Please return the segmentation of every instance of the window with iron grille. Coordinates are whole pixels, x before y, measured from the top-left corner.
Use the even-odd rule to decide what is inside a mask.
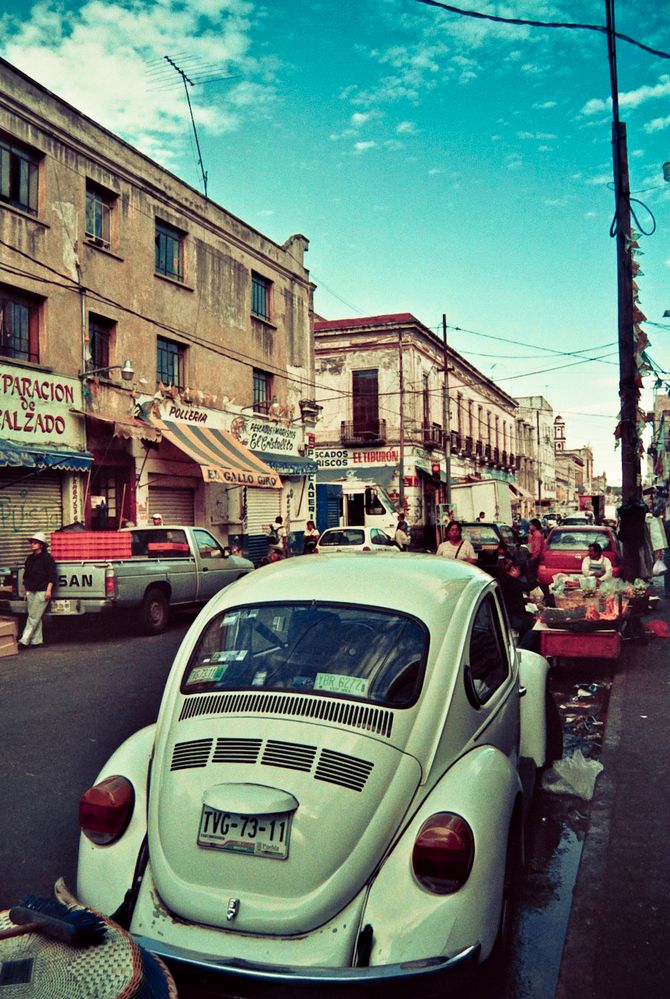
[[[157,340],[157,382],[162,381],[165,386],[174,386],[181,389],[185,387],[185,348],[179,344],[160,337]]]
[[[179,230],[163,222],[156,221],[155,248],[155,269],[157,273],[180,281],[184,280],[184,234]]]
[[[251,285],[251,292],[252,296],[251,311],[253,315],[266,320],[270,320],[270,300],[271,282],[260,275],[252,272]]]
[[[253,369],[253,411],[267,414],[272,397],[272,375],[259,369]]]
[[[26,149],[7,139],[0,137],[0,200],[26,211],[36,215],[38,206],[38,157]]]
[[[111,215],[115,200],[115,196],[109,194],[89,181],[86,192],[85,235],[90,238],[107,246],[111,244]]]
[[[89,320],[88,333],[89,337],[87,367],[88,370],[95,370],[108,367],[110,363],[110,347],[115,326],[113,322],[100,316],[89,314]]]
[[[0,287],[0,356],[34,362],[39,361],[39,302],[12,289]]]

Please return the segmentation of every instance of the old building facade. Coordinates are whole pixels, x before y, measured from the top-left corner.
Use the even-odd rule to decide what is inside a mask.
[[[303,260],[309,241],[299,234],[279,245],[228,212],[7,64],[0,60],[0,380],[4,445],[0,455],[0,545],[5,553],[16,552],[28,528],[50,531],[77,520],[91,527],[117,527],[126,522],[145,522],[155,511],[170,519],[212,526],[223,539],[252,545],[262,532],[261,524],[281,512],[298,532],[307,517],[306,482],[315,465],[303,455],[315,419],[312,335],[312,284]]]
[[[355,479],[378,484],[386,490],[397,508],[406,510],[416,543],[434,544],[436,526],[448,500],[447,479],[453,483],[488,477],[508,481],[515,502],[520,494],[516,486],[515,401],[408,312],[353,319],[315,321],[315,376],[322,417],[317,427],[315,456],[319,469],[317,479],[324,481]]]

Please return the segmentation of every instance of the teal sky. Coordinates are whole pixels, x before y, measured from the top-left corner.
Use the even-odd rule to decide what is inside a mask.
[[[606,470],[611,481],[620,480],[620,458],[612,447],[618,404],[615,243],[608,235],[613,213],[610,90],[605,37],[592,31],[507,26],[463,17],[410,0],[275,0],[264,4],[246,0],[114,0],[64,4],[9,0],[0,19],[1,56],[198,188],[202,188],[182,82],[163,58],[167,54],[188,74],[210,197],[281,244],[294,231],[309,237],[308,265],[317,287],[315,309],[326,318],[408,311],[436,330],[446,312],[451,344],[513,395],[543,394],[566,420],[568,446],[594,445],[597,471]],[[670,183],[664,183],[661,164],[670,159],[670,62],[622,41],[617,44],[621,115],[627,126],[631,184],[641,227],[656,233],[640,237],[640,306],[648,318],[649,353],[660,370],[670,372],[670,323],[661,316],[670,305]],[[506,3],[480,3],[476,9],[506,17],[604,24],[604,1],[510,0]],[[670,55],[670,25],[664,4],[618,0],[617,30]],[[573,365],[575,351],[602,360]]]

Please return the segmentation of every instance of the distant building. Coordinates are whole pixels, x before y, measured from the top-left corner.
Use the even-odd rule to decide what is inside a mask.
[[[531,490],[535,498],[535,507],[538,512],[554,506],[556,502],[556,474],[554,440],[555,430],[553,409],[547,400],[541,396],[517,397],[517,418],[528,428],[527,437],[527,444],[534,443],[535,466],[534,464],[535,481]]]
[[[299,530],[309,516],[307,478],[316,465],[303,457],[306,436],[315,423],[312,333],[312,284],[303,261],[308,239],[295,234],[281,246],[236,217],[0,59],[0,257],[3,267],[0,289],[0,383],[2,414],[0,461],[0,548],[3,560],[24,552],[27,530],[49,531],[79,519],[91,527],[115,528],[125,521],[146,522],[154,511],[165,519],[212,526],[226,540],[260,543],[262,524],[280,512]]]
[[[353,478],[382,485],[397,505],[404,504],[416,541],[422,528],[429,543],[434,543],[434,528],[444,496],[447,474],[453,483],[494,476],[509,483],[514,501],[519,500],[516,475],[515,400],[449,346],[447,371],[445,376],[444,347],[440,337],[408,312],[352,319],[314,320],[317,401],[322,407],[322,417],[316,429],[315,457],[320,469],[316,478],[325,481]]]

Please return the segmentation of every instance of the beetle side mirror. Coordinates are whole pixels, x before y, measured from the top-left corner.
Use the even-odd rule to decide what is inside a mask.
[[[223,558],[226,559],[230,558],[231,554],[231,550],[229,546],[226,546],[222,548],[222,550]]]

